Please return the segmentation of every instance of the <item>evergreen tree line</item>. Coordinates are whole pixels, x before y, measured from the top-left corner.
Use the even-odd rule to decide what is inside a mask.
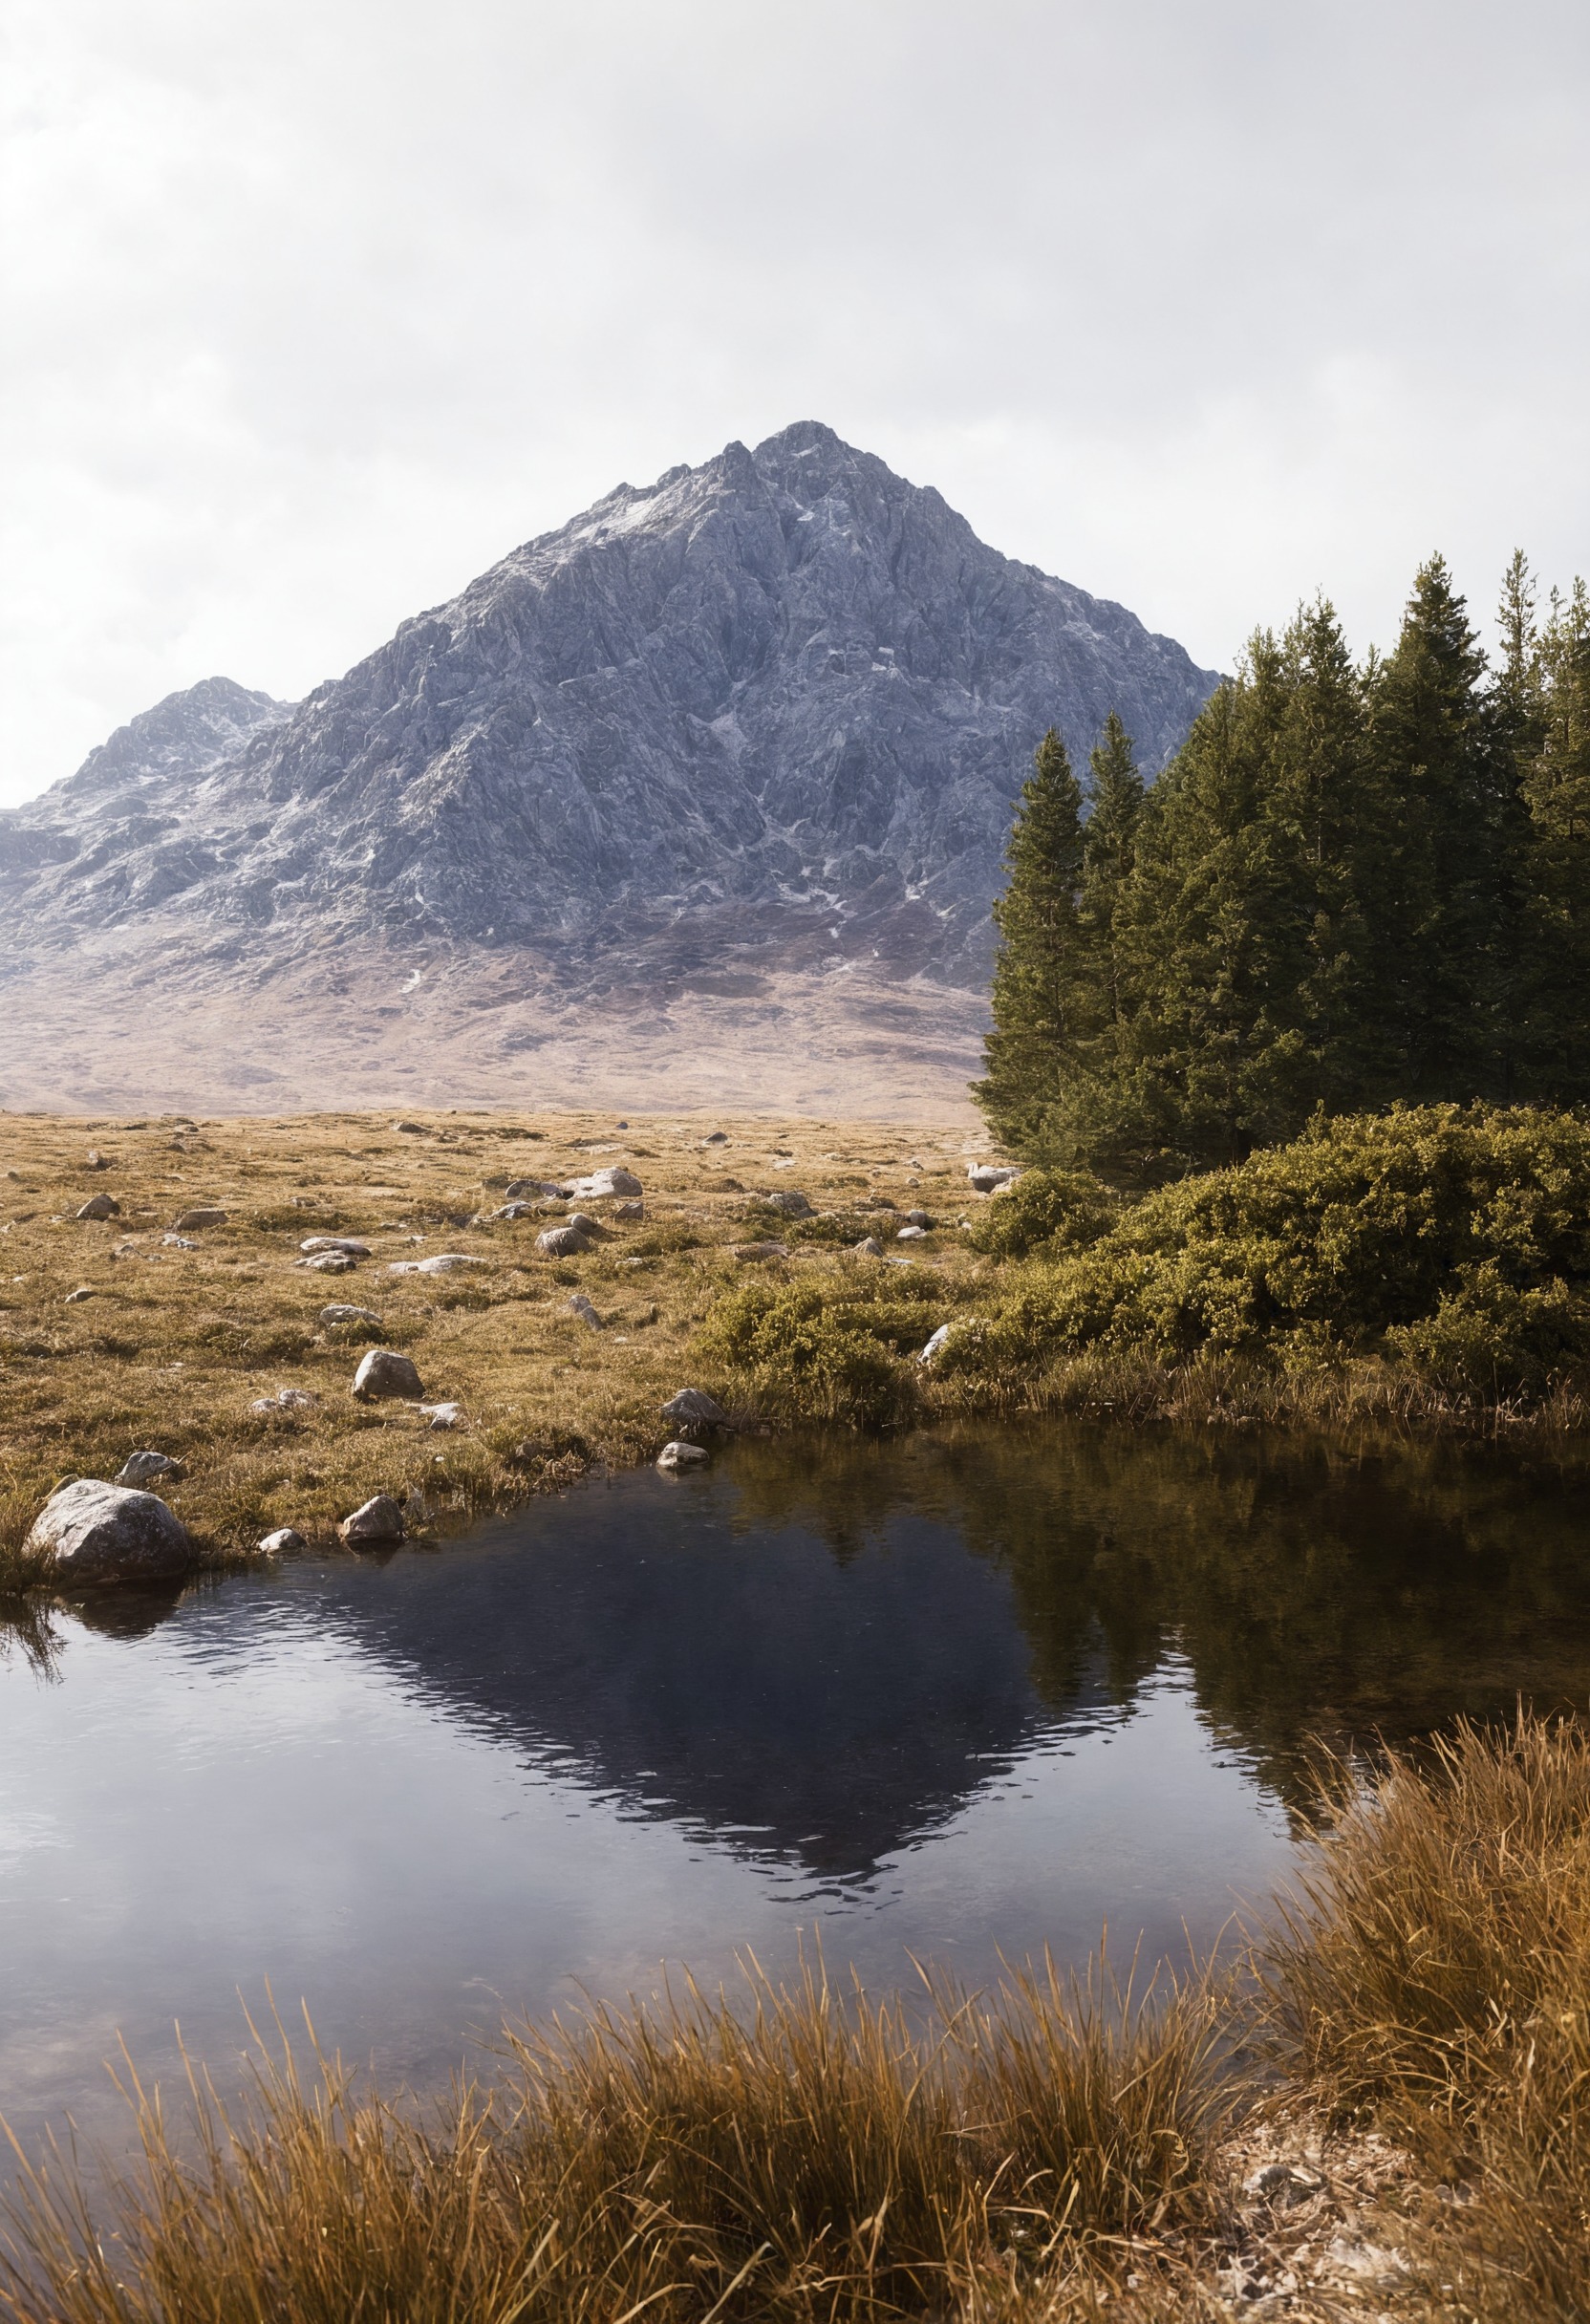
[[[1019,805],[1008,851],[985,1078],[973,1089],[995,1133],[1015,1152],[1139,1181],[1228,1162],[1296,1134],[1312,1114],[1442,1100],[1590,1102],[1590,599],[1581,581],[1539,613],[1532,574],[1519,552],[1503,581],[1500,654],[1488,660],[1441,557],[1419,571],[1394,651],[1355,666],[1328,601],[1302,608],[1283,634],[1256,633],[1237,675],[1215,691],[1170,768],[1146,788],[1122,722],[1112,714],[1091,757],[1088,801],[1056,731],[1044,737]]]

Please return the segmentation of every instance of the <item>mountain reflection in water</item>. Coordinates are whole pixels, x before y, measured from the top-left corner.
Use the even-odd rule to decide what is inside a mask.
[[[1533,1464],[1487,1447],[1383,1445],[1067,1424],[1021,1431],[968,1428],[890,1444],[740,1444],[701,1477],[622,1476],[390,1561],[321,1557],[196,1585],[172,1602],[120,1596],[0,1631],[0,2108],[28,2138],[67,2109],[116,2138],[95,2097],[119,2031],[142,2065],[173,2074],[172,2020],[212,2066],[237,2052],[240,1996],[311,2000],[321,2037],[394,2078],[435,2085],[505,2011],[651,1985],[664,1957],[724,1975],[741,1946],[786,1969],[800,1931],[822,1926],[829,1962],[895,1984],[914,1952],[977,1980],[1042,1945],[1079,1962],[1108,1920],[1115,1947],[1176,1952],[1285,1878],[1313,1738],[1344,1745],[1590,1695],[1590,1517],[1583,1465]]]

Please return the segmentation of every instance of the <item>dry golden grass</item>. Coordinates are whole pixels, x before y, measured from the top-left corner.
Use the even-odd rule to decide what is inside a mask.
[[[563,1483],[592,1463],[629,1464],[655,1453],[667,1435],[659,1405],[693,1377],[688,1343],[716,1293],[749,1268],[731,1247],[767,1232],[749,1211],[755,1192],[793,1188],[843,1212],[883,1194],[953,1222],[932,1246],[941,1266],[965,1265],[953,1223],[966,1205],[962,1135],[823,1124],[672,1118],[616,1128],[611,1116],[454,1113],[418,1116],[419,1135],[370,1115],[134,1123],[0,1115],[0,1579],[25,1582],[17,1549],[47,1493],[69,1475],[112,1476],[134,1449],[159,1450],[185,1462],[186,1476],[161,1491],[210,1555],[247,1554],[266,1532],[290,1525],[313,1541],[372,1493],[420,1493],[442,1524]],[[644,1221],[613,1224],[599,1251],[564,1262],[538,1257],[534,1237],[556,1216],[473,1224],[518,1176],[569,1180],[612,1162],[631,1167],[646,1188]],[[413,1354],[430,1400],[462,1402],[466,1427],[438,1433],[410,1407],[356,1404],[348,1391],[363,1345],[379,1343]],[[295,1266],[300,1240],[318,1232],[368,1238],[373,1256],[351,1274],[324,1276]],[[389,1275],[390,1262],[451,1251],[486,1259],[488,1266],[433,1279]],[[184,1209],[223,1208],[226,1224],[196,1231],[192,1252],[163,1241]],[[333,1302],[373,1308],[381,1332],[323,1328],[318,1314]],[[249,1404],[288,1388],[319,1397],[315,1410],[261,1419]],[[120,1215],[101,1224],[74,1216],[97,1193],[113,1196]],[[590,1297],[607,1328],[592,1331],[569,1310],[573,1292]],[[799,1247],[791,1269],[837,1265],[832,1252]]]

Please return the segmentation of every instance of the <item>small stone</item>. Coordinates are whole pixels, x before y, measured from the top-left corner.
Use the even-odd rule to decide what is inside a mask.
[[[707,1146],[724,1145],[728,1143],[727,1134],[720,1130],[707,1134],[702,1143]]]
[[[196,1250],[201,1246],[191,1237],[172,1232],[161,1235],[162,1247],[168,1247],[190,1251]]]
[[[777,1190],[759,1195],[758,1199],[766,1206],[777,1210],[791,1218],[804,1218],[814,1215],[812,1204],[804,1193],[794,1190]]]
[[[510,1200],[530,1197],[548,1197],[561,1200],[569,1198],[570,1190],[568,1184],[528,1177],[520,1177],[509,1181],[504,1191]]]
[[[194,1560],[194,1548],[185,1527],[162,1500],[154,1495],[97,1480],[78,1479],[59,1488],[43,1506],[28,1537],[25,1551],[50,1553],[56,1581],[91,1588],[118,1583],[166,1582],[183,1576]]]
[[[183,1211],[173,1222],[174,1232],[184,1233],[226,1225],[228,1215],[224,1209],[209,1207],[194,1207]]]
[[[368,1308],[343,1303],[333,1303],[323,1307],[318,1316],[319,1324],[325,1328],[357,1325],[381,1329],[381,1319]]]
[[[779,1241],[770,1239],[734,1246],[734,1256],[742,1262],[759,1263],[790,1257],[788,1246]]]
[[[549,1258],[562,1258],[579,1256],[589,1251],[591,1246],[588,1237],[576,1227],[566,1223],[544,1231],[536,1237],[536,1249]]]
[[[435,1404],[421,1404],[419,1409],[432,1431],[449,1431],[463,1426],[463,1413],[462,1405],[454,1401],[445,1401]]]
[[[591,1327],[600,1329],[604,1327],[601,1318],[589,1299],[584,1294],[575,1294],[569,1299],[569,1307],[574,1316]]]
[[[390,1127],[393,1131],[408,1135],[422,1135],[426,1133],[423,1126],[413,1121],[398,1120],[391,1123]]]
[[[287,1527],[278,1529],[262,1538],[256,1546],[258,1552],[267,1555],[280,1555],[296,1554],[305,1550],[308,1546],[304,1538],[294,1529]]]
[[[656,1467],[666,1473],[677,1473],[686,1469],[706,1464],[710,1456],[704,1448],[682,1441],[669,1441],[657,1455]]]
[[[917,1355],[916,1362],[923,1366],[930,1365],[944,1346],[949,1336],[950,1327],[947,1323],[937,1327]]]
[[[662,1418],[679,1428],[730,1429],[733,1425],[725,1411],[709,1392],[687,1387],[679,1390],[660,1407]]]
[[[84,1166],[88,1172],[97,1173],[105,1171],[113,1167],[110,1159],[96,1150],[89,1150]]]
[[[895,1237],[896,1241],[909,1241],[927,1238],[927,1231],[923,1226],[909,1223],[898,1230]]]
[[[589,1176],[573,1181],[569,1191],[570,1199],[597,1199],[616,1196],[638,1197],[643,1194],[642,1183],[633,1173],[617,1166],[605,1168]]]
[[[350,1546],[381,1546],[401,1542],[406,1531],[402,1510],[392,1497],[384,1494],[375,1496],[345,1518],[338,1527],[339,1538]]]
[[[293,1262],[300,1268],[324,1274],[337,1274],[355,1271],[357,1261],[351,1254],[338,1250],[330,1250],[317,1253]]]
[[[435,1254],[423,1259],[389,1262],[387,1272],[396,1275],[417,1275],[434,1276],[467,1268],[486,1266],[491,1262],[483,1258],[456,1253]]]
[[[967,1177],[975,1192],[992,1194],[1000,1188],[1014,1182],[1021,1174],[1020,1169],[984,1163],[975,1163],[967,1165]]]
[[[591,1239],[598,1239],[605,1237],[607,1230],[596,1218],[578,1211],[571,1211],[568,1216],[564,1224]]]
[[[371,1254],[369,1244],[360,1238],[316,1235],[304,1239],[298,1246],[301,1253],[307,1256],[339,1253],[355,1259],[368,1258]]]
[[[106,1193],[99,1193],[89,1198],[75,1215],[77,1219],[87,1221],[101,1221],[120,1215],[120,1205]]]
[[[908,1223],[925,1229],[931,1228],[933,1222],[929,1213],[919,1208],[909,1209],[905,1216]]]
[[[157,1451],[136,1451],[128,1457],[113,1481],[118,1486],[141,1489],[161,1478],[179,1478],[184,1474],[184,1463]]]
[[[315,1394],[303,1389],[287,1388],[270,1395],[252,1400],[247,1409],[252,1414],[266,1417],[295,1412],[308,1412],[318,1408],[320,1400]]]
[[[854,1247],[856,1254],[875,1258],[883,1257],[882,1246],[875,1237],[869,1236],[860,1240]]]
[[[635,1221],[642,1220],[645,1216],[644,1201],[635,1199],[617,1202],[611,1215],[615,1220]]]
[[[96,1295],[93,1286],[77,1286],[66,1296],[63,1303],[72,1304],[88,1301]]]
[[[416,1366],[408,1356],[395,1350],[380,1348],[368,1351],[358,1364],[352,1388],[354,1396],[366,1401],[381,1398],[397,1398],[419,1402],[423,1399],[424,1389]]]

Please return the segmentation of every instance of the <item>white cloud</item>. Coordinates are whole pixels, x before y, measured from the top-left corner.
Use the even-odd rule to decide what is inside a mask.
[[[0,418],[9,455],[0,628],[0,798],[19,798],[65,773],[120,719],[212,670],[293,695],[372,649],[399,620],[612,485],[814,416],[945,493],[994,544],[1126,602],[1207,661],[1229,664],[1247,630],[1323,584],[1361,642],[1388,634],[1416,559],[1442,545],[1482,608],[1515,542],[1563,579],[1587,559],[1590,18],[1575,0],[1496,9],[1464,0],[1277,9],[1271,0],[988,0],[975,11],[943,0],[14,0],[5,21],[8,374]]]

